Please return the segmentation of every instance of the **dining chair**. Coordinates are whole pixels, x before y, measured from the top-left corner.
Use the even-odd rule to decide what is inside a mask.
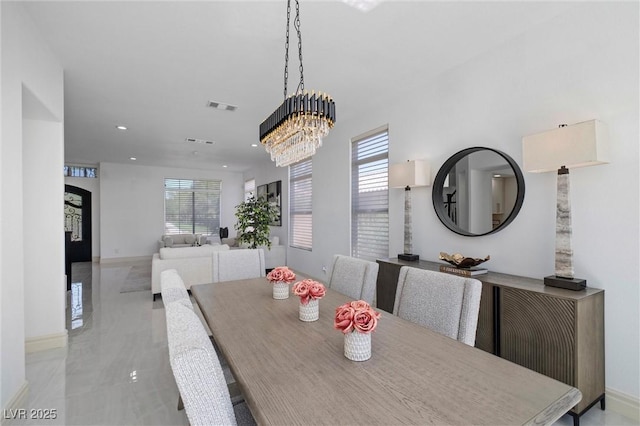
[[[379,265],[377,263],[357,258],[341,255],[334,255],[329,281],[328,287],[352,298],[356,300],[363,300],[372,305],[374,305],[376,290],[376,284]]]
[[[246,279],[262,277],[266,277],[264,252],[263,249],[236,249],[232,250],[215,252],[213,256],[213,282],[219,282]]]
[[[189,295],[184,284],[184,283],[176,269],[167,269],[169,270],[162,271],[160,275],[161,285],[161,294],[163,303],[166,307],[170,303],[180,301],[187,306],[184,302],[188,302],[189,306],[192,306]]]
[[[174,303],[179,303],[195,311],[197,309],[192,302],[190,297],[185,287],[184,283],[176,269],[168,269],[160,273],[161,285],[161,292],[163,303],[165,307],[169,304]],[[243,397],[234,377],[230,370],[228,363],[222,352],[218,348],[212,336],[209,336],[209,332],[205,331],[209,337],[217,355],[222,367],[226,382],[231,393],[231,397],[233,402],[243,401]],[[201,313],[196,312],[201,322],[204,326],[205,323],[201,317]],[[182,406],[180,402],[179,406]]]
[[[475,279],[462,277],[444,273],[403,266],[400,270],[394,306],[393,314],[469,345],[473,347],[475,340],[482,286],[481,282]]]
[[[166,308],[167,329],[170,363],[190,425],[229,425],[244,424],[256,424],[245,403],[233,406],[222,368],[207,334],[200,320],[194,311],[179,303],[170,303]]]

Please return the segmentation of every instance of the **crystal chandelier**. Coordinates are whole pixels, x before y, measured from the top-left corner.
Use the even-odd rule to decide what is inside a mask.
[[[284,90],[284,101],[260,126],[260,140],[276,165],[284,167],[312,156],[322,144],[322,138],[326,136],[335,123],[335,103],[329,95],[322,93],[308,92],[304,88],[299,6],[298,0],[295,0],[296,8],[296,15],[294,21],[294,27],[297,32],[298,42],[300,81],[294,94],[287,96],[290,11],[291,0],[287,0],[287,22],[285,52]]]

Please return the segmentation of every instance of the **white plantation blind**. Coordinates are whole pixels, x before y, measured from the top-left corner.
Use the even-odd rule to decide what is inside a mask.
[[[364,136],[352,139],[352,185],[351,246],[352,256],[370,260],[388,257],[389,249],[388,183],[388,131],[386,127],[370,133]]]
[[[289,246],[308,250],[312,250],[312,160],[308,159],[295,164],[289,167],[289,191],[290,195],[289,206]]]
[[[209,235],[218,233],[220,225],[220,203],[222,182],[218,180],[197,180],[165,178],[165,234],[197,233]]]

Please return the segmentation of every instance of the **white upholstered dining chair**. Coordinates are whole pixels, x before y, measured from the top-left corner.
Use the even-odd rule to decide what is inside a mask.
[[[213,254],[213,282],[221,282],[262,277],[266,277],[264,252],[263,249],[235,249],[226,251],[218,251]]]
[[[400,270],[394,306],[393,314],[474,347],[477,327],[482,285],[478,280],[444,273],[403,266]]]
[[[161,287],[161,294],[163,303],[166,307],[169,303],[178,302],[183,303],[184,305],[192,308],[192,304],[190,298],[183,281],[176,269],[167,269],[169,270],[162,271],[160,275]]]
[[[206,327],[205,323],[198,308],[195,308],[185,287],[184,283],[176,269],[170,269],[162,272],[160,276],[161,282],[161,293],[164,306],[174,303],[179,303],[193,310],[198,315],[203,326]],[[236,380],[230,370],[227,360],[217,346],[212,336],[209,337],[212,343],[223,370],[227,385],[232,395],[232,401],[236,402],[243,401],[243,397],[237,386]],[[208,337],[209,333],[205,327]]]
[[[357,258],[341,255],[334,255],[329,281],[328,287],[352,298],[356,300],[363,300],[373,305],[376,292],[376,284],[379,265],[377,263]]]
[[[256,424],[245,403],[238,404],[233,406],[222,369],[214,349],[202,324],[194,311],[179,303],[170,303],[166,308],[167,329],[170,363],[190,425],[221,425]]]

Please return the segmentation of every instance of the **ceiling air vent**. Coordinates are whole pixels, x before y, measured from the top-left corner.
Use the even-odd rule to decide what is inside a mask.
[[[233,111],[237,110],[238,106],[223,103],[214,101],[208,101],[207,106],[212,108],[229,111]]]
[[[216,142],[213,141],[201,139],[193,138],[186,138],[185,140],[186,142],[202,144],[208,145],[212,145]]]

